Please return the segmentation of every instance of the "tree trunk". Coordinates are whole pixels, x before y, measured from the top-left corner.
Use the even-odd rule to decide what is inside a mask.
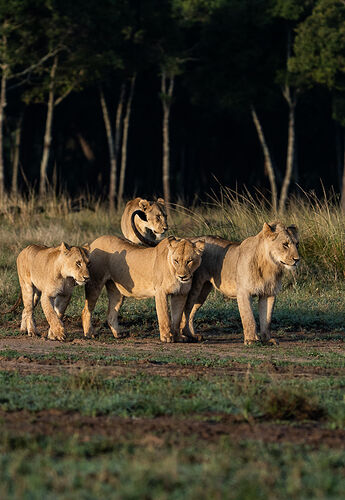
[[[289,106],[288,139],[286,169],[282,187],[280,196],[279,205],[279,212],[283,212],[285,207],[286,202],[293,169],[294,158],[295,148],[295,117],[296,95],[291,96],[290,89],[287,87],[284,93]]]
[[[344,153],[345,155],[344,148],[344,129],[335,121],[335,139],[336,155],[337,173],[338,183],[340,190],[342,187],[342,181],[344,166]]]
[[[123,122],[123,135],[122,139],[121,162],[121,167],[120,174],[118,195],[117,204],[118,209],[119,209],[123,200],[124,184],[127,159],[127,151],[128,135],[131,111],[134,92],[135,83],[136,79],[136,73],[131,78],[130,83],[129,94],[127,99],[126,110]]]
[[[2,73],[1,81],[0,100],[0,202],[2,202],[4,198],[5,193],[4,162],[4,158],[3,135],[3,126],[5,113],[6,101],[6,94],[7,72],[7,65],[1,65]]]
[[[120,94],[118,103],[117,107],[115,123],[114,137],[115,145],[115,153],[118,164],[119,159],[120,145],[121,140],[123,131],[123,109],[125,98],[126,83],[124,81],[121,86]],[[116,181],[115,184],[116,187]]]
[[[51,142],[52,132],[52,126],[54,109],[55,101],[55,79],[58,62],[58,57],[55,55],[52,67],[50,73],[49,94],[48,98],[47,113],[42,158],[40,168],[40,184],[39,191],[40,197],[44,197],[46,193],[47,185],[47,168],[49,159]]]
[[[345,212],[345,131],[344,134],[344,147],[343,166],[342,183],[341,190],[341,209],[344,214]]]
[[[13,163],[12,174],[11,191],[11,195],[15,197],[18,195],[18,174],[20,154],[21,134],[22,125],[23,117],[23,113],[19,118],[16,129],[14,133],[14,144]]]
[[[5,177],[4,154],[4,130],[3,132],[4,126],[5,108],[7,103],[6,100],[6,91],[8,71],[9,70],[8,65],[6,62],[1,63],[1,68],[2,76],[1,74],[0,95],[0,202],[3,202],[5,194]],[[7,53],[7,39],[5,27],[6,27],[6,19],[3,23],[2,46],[2,57],[4,61],[6,61]]]
[[[252,116],[262,148],[264,156],[265,171],[268,175],[271,189],[271,198],[272,208],[275,214],[277,211],[277,189],[274,169],[269,149],[266,142],[262,126],[259,120],[258,116],[254,107],[252,105],[251,110]]]
[[[169,124],[171,104],[174,86],[174,75],[167,76],[166,72],[163,69],[161,79],[161,94],[163,110],[163,116],[162,131],[163,135],[162,156],[162,176],[164,197],[167,207],[168,212],[170,212],[169,208],[171,199],[170,192],[170,153],[169,130]]]
[[[100,89],[100,96],[101,104],[105,126],[107,138],[109,154],[110,166],[110,174],[109,197],[109,209],[112,213],[115,209],[115,201],[116,179],[117,165],[116,161],[114,140],[113,138],[110,121],[109,114],[104,94],[102,89]]]

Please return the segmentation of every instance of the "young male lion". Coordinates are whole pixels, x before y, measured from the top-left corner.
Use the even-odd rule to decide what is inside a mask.
[[[156,246],[157,244],[163,237],[168,228],[167,220],[167,216],[164,199],[160,198],[156,201],[148,201],[139,197],[132,200],[127,203],[121,219],[121,229],[124,236],[130,241],[134,243],[142,243],[149,246]]]
[[[191,241],[170,237],[162,241],[155,247],[141,247],[123,239],[113,236],[102,236],[94,241],[91,245],[90,264],[90,279],[85,288],[86,297],[85,306],[82,313],[82,321],[85,336],[93,335],[94,331],[91,321],[91,316],[104,284],[106,287],[109,301],[107,321],[114,337],[119,337],[118,314],[124,296],[128,297],[141,298],[155,297],[161,342],[171,342],[182,340],[179,334],[181,318],[186,299],[192,283],[193,274],[200,264],[204,245],[203,241]],[[168,304],[168,295],[171,299],[171,320],[169,316]]]
[[[276,297],[281,285],[282,274],[285,269],[294,270],[299,262],[298,243],[298,232],[295,226],[287,227],[277,222],[272,224],[264,223],[262,231],[255,236],[247,238],[241,243],[233,243],[224,239],[210,236],[202,238],[205,242],[205,247],[201,266],[194,274],[192,287],[189,293],[185,308],[181,329],[184,335],[195,340],[201,340],[202,336],[195,333],[193,323],[194,317],[198,309],[202,306],[213,286],[227,296],[233,298],[237,298],[238,305],[244,332],[244,344],[250,344],[259,340],[267,342],[277,343],[271,337],[270,330],[272,314]],[[258,296],[260,331],[259,337],[256,331],[256,325],[252,309],[251,301],[253,296]]]
[[[65,337],[64,327],[62,320],[73,291],[74,285],[84,285],[89,279],[89,251],[83,247],[69,246],[63,241],[60,246],[54,248],[41,245],[30,245],[21,251],[17,258],[17,267],[24,308],[22,315],[21,332],[27,332],[29,336],[36,336],[37,333],[33,317],[33,310],[40,298],[43,311],[49,324],[48,339],[64,341]]]

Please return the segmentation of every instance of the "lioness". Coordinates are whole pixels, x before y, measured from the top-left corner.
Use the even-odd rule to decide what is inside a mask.
[[[82,313],[82,321],[85,336],[93,335],[94,331],[91,321],[91,316],[104,284],[106,287],[109,301],[107,321],[115,338],[119,337],[118,314],[124,296],[128,297],[141,298],[155,297],[161,342],[173,342],[182,339],[179,334],[181,318],[186,299],[192,283],[192,275],[200,264],[205,242],[196,240],[192,243],[188,240],[171,237],[162,241],[155,247],[142,247],[115,236],[102,236],[94,241],[91,245],[90,264],[90,280],[85,287],[86,299],[85,306]],[[171,296],[171,321],[169,316],[168,305],[168,296]]]
[[[149,246],[156,246],[159,241],[164,237],[164,233],[168,230],[167,217],[164,199],[160,198],[156,201],[148,201],[139,197],[132,200],[127,203],[121,219],[121,229],[124,236],[130,241],[134,243],[143,243]]]
[[[235,243],[216,237],[204,237],[205,247],[201,266],[194,274],[192,287],[189,293],[184,312],[181,331],[184,335],[196,340],[202,340],[201,336],[195,333],[193,323],[194,317],[198,309],[202,306],[213,286],[227,296],[233,298],[237,298],[238,305],[244,331],[244,344],[251,344],[258,340],[276,343],[271,337],[270,330],[272,314],[276,295],[280,289],[283,269],[294,270],[300,260],[298,250],[298,232],[295,226],[286,227],[277,221],[272,224],[264,223],[262,231],[255,236],[247,238],[241,243]],[[253,296],[258,296],[260,327],[260,333],[258,337],[256,330],[256,325],[252,309],[251,300]]]
[[[41,245],[30,245],[21,251],[17,258],[17,267],[24,308],[22,315],[21,332],[27,332],[29,336],[36,336],[37,333],[33,317],[33,310],[40,298],[43,311],[49,324],[48,339],[64,341],[65,337],[64,327],[62,320],[73,291],[75,285],[84,285],[89,279],[89,251],[83,247],[69,246],[63,241],[60,246],[54,248]]]

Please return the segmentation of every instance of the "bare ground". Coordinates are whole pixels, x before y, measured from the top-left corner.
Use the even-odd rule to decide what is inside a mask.
[[[236,361],[238,357],[259,360],[256,369],[276,376],[312,378],[322,376],[345,375],[345,368],[325,368],[306,364],[303,355],[288,358],[292,365],[277,365],[275,360],[285,360],[285,352],[293,348],[315,349],[319,354],[335,352],[345,356],[345,344],[339,335],[331,336],[321,332],[316,335],[303,332],[295,332],[290,336],[279,336],[280,346],[256,350],[244,347],[241,334],[227,334],[220,330],[209,332],[205,342],[196,344],[161,344],[157,336],[148,338],[129,337],[121,340],[114,340],[110,334],[101,334],[98,339],[83,339],[79,327],[69,324],[69,341],[62,343],[48,341],[40,337],[32,338],[23,335],[0,337],[0,351],[16,350],[21,355],[15,359],[5,355],[0,357],[0,370],[23,373],[58,374],[66,371],[72,373],[92,368],[109,377],[141,372],[168,377],[204,377],[221,376],[228,377],[247,372],[248,364]],[[129,438],[146,445],[159,446],[167,442],[181,441],[184,437],[192,435],[207,441],[214,441],[225,435],[236,441],[247,439],[278,443],[289,442],[308,445],[314,448],[323,447],[345,448],[345,431],[325,429],[322,421],[295,425],[279,424],[268,422],[247,422],[228,415],[205,415],[203,419],[174,417],[142,418],[135,419],[103,416],[87,417],[79,414],[52,410],[32,413],[25,411],[7,412],[0,410],[0,422],[3,430],[16,435],[24,433],[50,435],[54,434],[77,435],[86,441],[97,434],[117,440]],[[236,358],[225,366],[182,365],[174,362],[162,363],[148,359],[158,353],[162,355],[191,357],[195,360],[199,357]],[[110,365],[104,362],[87,359],[95,351],[108,355],[140,355],[141,359],[134,361],[117,361]],[[36,355],[52,355],[49,359],[29,359]],[[65,354],[67,359],[55,359],[54,354]],[[69,359],[67,355],[77,355],[78,359]]]

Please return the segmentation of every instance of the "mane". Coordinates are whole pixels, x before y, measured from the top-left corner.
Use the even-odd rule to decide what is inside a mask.
[[[281,267],[270,259],[264,254],[260,239],[259,242],[251,259],[250,266],[251,271],[258,294],[263,293],[267,294],[274,293],[276,289],[280,287],[281,278],[283,273]]]

